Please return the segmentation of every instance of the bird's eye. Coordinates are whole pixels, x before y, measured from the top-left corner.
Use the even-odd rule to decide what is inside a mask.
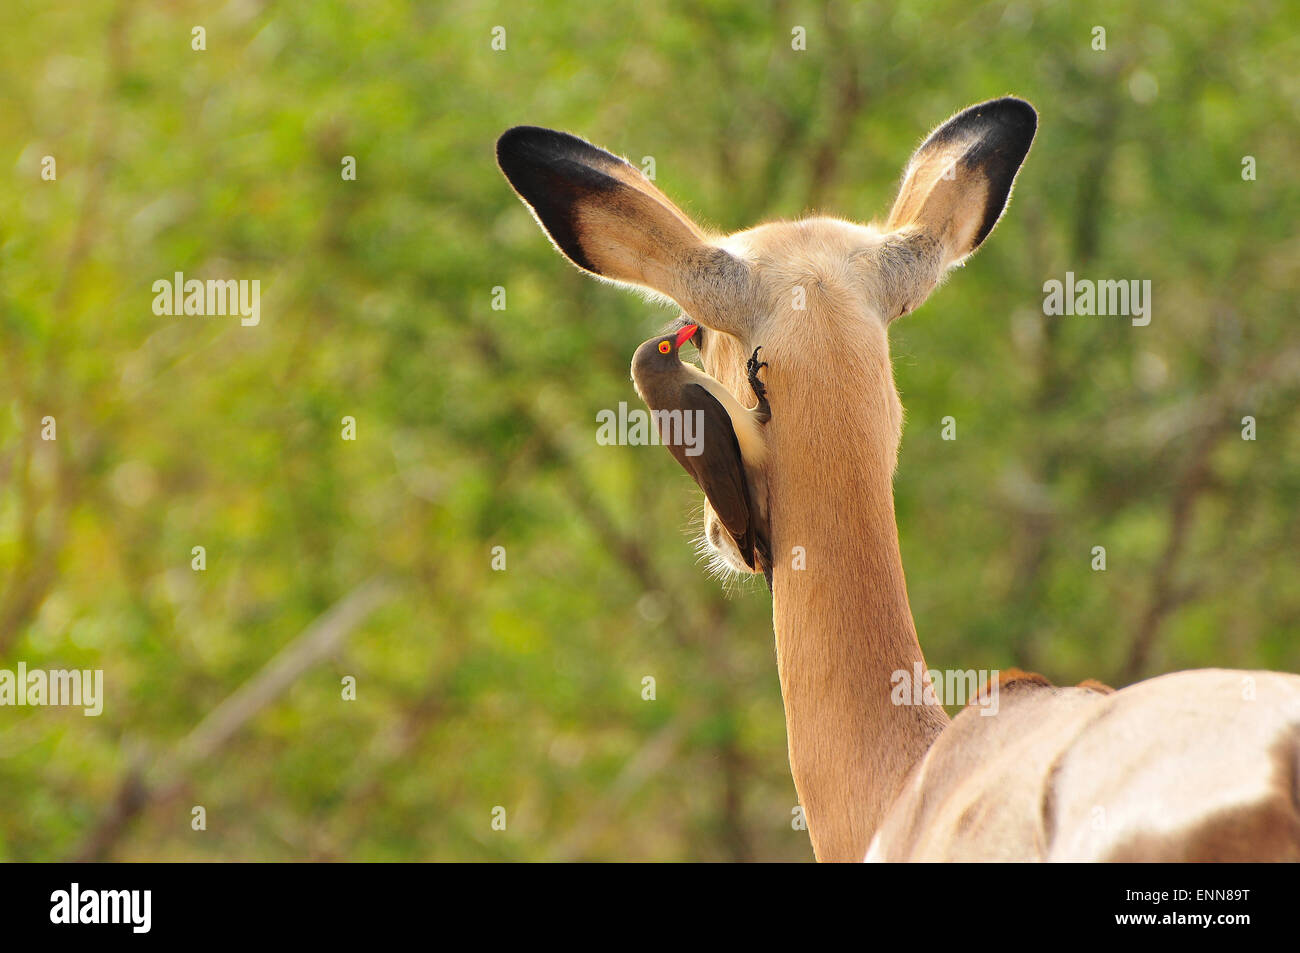
[[[661,341],[658,347],[659,352],[663,354],[669,354],[672,348],[670,341],[664,340],[666,341]]]

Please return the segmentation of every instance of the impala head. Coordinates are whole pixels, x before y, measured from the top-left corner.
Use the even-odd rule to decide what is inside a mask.
[[[894,470],[903,417],[889,362],[887,327],[892,320],[918,307],[952,267],[976,250],[997,223],[1036,131],[1036,111],[1021,99],[1005,98],[970,107],[944,123],[925,140],[907,166],[898,195],[884,224],[863,225],[831,218],[769,223],[724,237],[705,233],[630,164],[572,135],[535,127],[515,127],[501,136],[497,148],[499,166],[559,250],[576,265],[600,278],[637,287],[673,300],[701,329],[695,337],[705,369],[745,402],[754,402],[745,381],[744,361],[760,345],[773,418],[768,430],[773,521],[779,520],[781,487],[792,495],[800,491],[800,468],[847,457],[848,465]],[[818,444],[818,429],[836,432]]]

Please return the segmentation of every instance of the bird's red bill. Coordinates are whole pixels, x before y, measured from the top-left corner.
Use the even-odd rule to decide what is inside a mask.
[[[698,325],[694,324],[688,324],[679,330],[676,340],[676,345],[679,349],[694,336],[698,329]]]

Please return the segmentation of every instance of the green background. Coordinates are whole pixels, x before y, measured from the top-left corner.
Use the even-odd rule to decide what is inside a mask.
[[[750,582],[729,593],[705,577],[690,548],[701,495],[661,448],[598,446],[595,413],[636,399],[627,376],[631,351],[675,313],[583,276],[557,256],[494,166],[494,138],[518,122],[568,129],[633,160],[654,157],[657,184],[701,222],[724,231],[815,211],[866,221],[887,211],[903,164],[926,131],[966,104],[1014,92],[1039,107],[1040,130],[1005,219],[980,253],[890,335],[908,421],[896,480],[898,517],[917,631],[934,668],[1033,668],[1064,684],[1091,676],[1119,684],[1174,668],[1214,665],[1297,670],[1300,339],[1297,335],[1300,7],[1285,2],[836,4],[725,2],[607,4],[18,2],[8,5],[0,63],[0,668],[103,668],[107,698],[100,718],[61,708],[0,708],[0,858],[281,860],[811,859],[806,831],[795,830],[767,592]],[[1155,303],[1148,328],[1110,317],[1044,317],[1042,283],[1070,270],[1080,277],[1150,279]],[[153,315],[151,283],[174,274],[260,280],[262,321]],[[339,650],[278,680],[271,660],[322,635],[314,619],[360,601],[370,610],[338,627]],[[942,417],[957,419],[957,441],[939,439]],[[507,570],[491,571],[491,547],[505,546]],[[41,180],[42,156],[56,157],[57,180]],[[1257,419],[1258,440],[1240,438],[1244,415]],[[40,439],[44,416],[56,417],[57,441]],[[1107,572],[1089,568],[1097,545],[1107,548]],[[356,156],[356,181],[341,178],[342,156]],[[806,28],[807,51],[791,50],[793,27]],[[357,440],[341,440],[342,417],[355,417]],[[193,806],[207,809],[207,830],[191,829]],[[206,28],[206,51],[191,50],[193,26]],[[356,677],[356,701],[341,699],[343,677]]]

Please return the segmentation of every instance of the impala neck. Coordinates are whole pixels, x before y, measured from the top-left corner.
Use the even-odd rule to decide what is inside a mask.
[[[834,427],[808,427],[804,421],[773,419],[769,432],[772,449],[769,485],[774,555],[774,626],[792,772],[818,860],[859,861],[911,768],[919,761],[949,720],[939,704],[896,705],[890,700],[897,671],[910,679],[926,669],[908,603],[893,506],[892,474],[899,408],[891,378],[871,388],[861,420],[839,420]],[[810,392],[805,396],[826,406],[827,397]],[[801,570],[796,547],[804,547],[806,565]],[[858,390],[852,402],[863,403],[863,392]]]

